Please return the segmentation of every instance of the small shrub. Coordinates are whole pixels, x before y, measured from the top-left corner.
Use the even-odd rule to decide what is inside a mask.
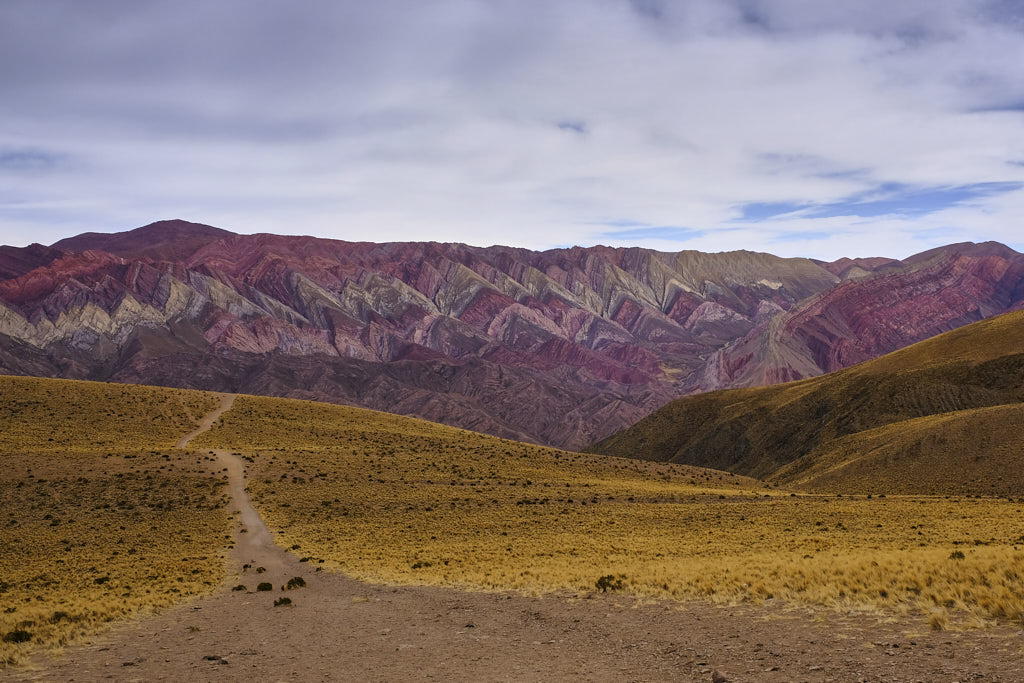
[[[29,632],[22,629],[14,629],[3,636],[2,640],[6,643],[22,643],[29,642],[32,638],[32,633]]]
[[[287,606],[292,604],[291,598],[286,597],[282,597],[274,601],[274,606]]]
[[[302,588],[306,586],[305,580],[301,577],[293,577],[286,583],[285,589],[290,590],[295,589]]]
[[[932,612],[928,621],[930,627],[936,631],[942,631],[946,629],[948,625],[948,618],[946,612],[942,610],[937,610]]]
[[[238,584],[240,585],[237,585],[230,590],[234,591],[246,591],[247,587],[242,584]]]
[[[273,585],[269,582],[260,582],[257,587],[257,591],[264,592],[273,590]]]
[[[596,583],[596,588],[603,592],[620,590],[624,588],[623,578],[624,580],[626,575],[620,575],[617,577],[614,575],[607,575],[599,577]]]
[[[954,560],[960,560],[965,559],[965,554],[961,551],[957,550],[953,551],[949,557]]]

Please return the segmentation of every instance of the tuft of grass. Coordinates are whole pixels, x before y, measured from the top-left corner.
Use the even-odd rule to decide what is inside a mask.
[[[259,592],[265,592],[273,590],[273,585],[269,582],[260,582],[257,586],[256,590]]]
[[[948,614],[944,609],[938,608],[930,613],[928,617],[928,623],[932,630],[938,631],[942,631],[947,629],[949,625]]]

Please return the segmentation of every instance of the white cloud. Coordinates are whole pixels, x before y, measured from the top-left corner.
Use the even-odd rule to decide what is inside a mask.
[[[1017,76],[1024,59],[1024,33],[1006,7],[976,0],[828,3],[806,0],[669,2],[620,0],[383,2],[219,3],[38,3],[14,0],[0,7],[0,125],[0,243],[48,242],[81,230],[120,230],[170,216],[202,221],[241,232],[305,233],[345,239],[462,241],[477,244],[507,243],[536,248],[608,242],[606,223],[624,220],[697,229],[704,236],[683,242],[632,240],[655,248],[750,249],[824,257],[908,253],[951,241],[998,239],[1022,247],[1015,222],[1021,208],[1020,192],[978,200],[919,217],[786,218],[738,224],[742,205],[753,203],[831,204],[889,182],[930,188],[1023,180],[1024,124],[1024,85]],[[47,168],[4,167],[4,149],[51,152],[61,162]],[[834,238],[800,238],[801,234],[833,232]]]

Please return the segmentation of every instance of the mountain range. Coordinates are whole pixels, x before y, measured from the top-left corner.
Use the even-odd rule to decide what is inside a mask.
[[[523,441],[578,450],[636,422],[677,397],[719,389],[758,386],[820,375],[859,363],[978,320],[1024,307],[1024,256],[998,242],[953,244],[902,260],[875,258],[826,262],[744,251],[668,253],[636,248],[578,247],[545,251],[429,242],[383,244],[267,234],[243,235],[177,219],[113,234],[85,233],[48,246],[0,247],[0,373],[149,384],[322,400],[409,415]]]

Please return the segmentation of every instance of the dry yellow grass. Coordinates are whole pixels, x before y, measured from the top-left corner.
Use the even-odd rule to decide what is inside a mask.
[[[0,666],[20,659],[25,653],[42,646],[56,646],[103,628],[107,622],[211,591],[221,583],[230,528],[221,481],[212,471],[206,458],[173,450],[174,442],[217,404],[216,397],[201,392],[16,377],[0,377],[0,560]]]
[[[591,591],[602,585],[644,596],[732,601],[773,599],[830,606],[913,611],[1022,621],[1024,610],[1024,503],[993,499],[921,497],[851,497],[796,495],[762,487],[756,481],[701,469],[567,453],[502,440],[409,419],[350,408],[295,401],[240,397],[232,411],[195,446],[234,448],[250,460],[250,493],[281,545],[320,565],[369,580],[495,589]]]
[[[1024,452],[1024,403],[1019,403],[939,414],[903,421],[850,435],[831,442],[827,450],[810,454],[780,469],[772,480],[807,491],[824,492],[840,490],[850,493],[898,493],[913,488],[944,494],[967,492],[1010,495],[1014,491],[1024,496],[1024,490],[1018,485]]]
[[[199,419],[217,405],[217,397],[208,393],[155,387],[8,376],[0,376],[0,420],[5,427],[0,433],[0,450],[5,454],[30,451],[35,454],[60,453],[71,451],[104,452],[111,449],[142,448],[173,448],[178,438],[193,428]]]
[[[916,611],[936,629],[983,619],[1022,621],[1024,605],[1024,501],[955,497],[794,495],[737,475],[697,468],[560,452],[382,413],[300,401],[239,396],[234,408],[189,448],[231,448],[249,461],[250,492],[280,544],[319,566],[375,581],[445,585],[487,590],[564,591],[622,590],[638,596],[722,601],[767,600],[856,608]],[[58,645],[101,628],[106,622],[214,590],[222,581],[230,526],[222,479],[210,456],[175,450],[172,445],[217,404],[210,394],[154,388],[7,377],[0,383],[0,664],[14,661],[33,648]]]

